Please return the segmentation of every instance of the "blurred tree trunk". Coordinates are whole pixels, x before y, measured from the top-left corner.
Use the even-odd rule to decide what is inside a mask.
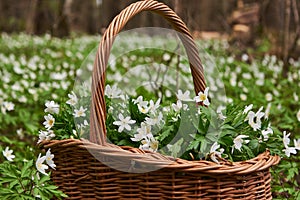
[[[47,33],[51,33],[52,27],[55,22],[55,13],[51,9],[52,5],[56,2],[53,1],[37,0],[37,7],[35,15],[35,20],[34,18],[35,24],[35,34],[39,35]]]
[[[186,13],[188,21],[188,25],[192,30],[203,31],[214,31],[227,32],[229,26],[227,21],[227,17],[231,14],[236,5],[236,0],[218,1],[220,0],[188,0],[189,4],[184,3],[187,4]]]
[[[284,24],[284,28],[282,38],[282,47],[281,56],[283,60],[284,66],[283,65],[282,75],[285,77],[287,77],[287,72],[289,71],[288,56],[289,58],[288,52],[289,54],[290,38],[290,25],[291,19],[290,21],[291,15],[291,0],[285,0],[285,7]]]
[[[289,65],[288,61],[290,57],[299,57],[299,49],[297,53],[297,42],[299,38],[300,33],[299,16],[299,12],[300,8],[299,1],[289,0],[269,0],[263,2],[261,7],[262,25],[264,34],[271,40],[272,46],[271,51],[275,52],[284,62],[284,67],[282,71],[282,76],[286,77],[289,70]]]
[[[81,1],[83,0],[65,0],[67,1],[65,5],[65,12],[68,17],[69,25],[71,30],[76,32],[83,33],[87,33],[92,34],[96,33],[99,29],[96,25],[96,20],[100,20],[95,18],[98,16],[94,13],[96,13],[98,9],[95,0]]]
[[[30,3],[29,9],[26,20],[26,33],[30,34],[34,34],[36,30],[34,29],[36,29],[35,24],[35,22],[37,11],[38,0],[31,0]]]
[[[67,18],[67,15],[65,15],[65,7],[66,9],[68,5],[65,5],[69,3],[67,0],[59,0],[58,3],[58,12],[56,15],[56,19],[52,27],[52,32],[53,36],[59,37],[63,37],[68,36],[70,32],[69,25]]]

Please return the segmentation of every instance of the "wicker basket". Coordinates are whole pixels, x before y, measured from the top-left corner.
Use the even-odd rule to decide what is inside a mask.
[[[92,88],[92,97],[90,141],[73,139],[44,141],[42,145],[44,149],[50,148],[55,155],[54,160],[58,168],[52,172],[52,179],[60,189],[68,195],[70,199],[204,199],[272,199],[270,184],[271,180],[269,168],[279,162],[280,158],[276,156],[271,156],[268,151],[250,160],[232,163],[226,162],[218,164],[208,161],[190,161],[168,157],[157,153],[148,152],[132,147],[121,147],[106,143],[106,130],[105,125],[106,111],[104,97],[105,78],[104,74],[111,48],[115,37],[131,18],[142,11],[151,11],[160,15],[166,19],[179,34],[178,34],[186,50],[189,60],[196,93],[205,89],[203,70],[196,46],[186,26],[182,21],[170,8],[163,4],[152,0],[146,0],[131,4],[118,15],[112,22],[105,33],[100,43],[94,66]],[[123,169],[128,169],[125,173]]]

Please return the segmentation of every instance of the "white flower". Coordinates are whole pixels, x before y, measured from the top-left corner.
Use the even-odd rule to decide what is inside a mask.
[[[296,139],[298,140],[294,139],[294,143],[295,149],[300,150],[300,139]]]
[[[6,147],[4,151],[2,151],[4,157],[9,161],[13,161],[13,160],[15,157],[15,155],[13,155],[13,150],[10,150],[9,147]]]
[[[272,101],[273,97],[274,96],[270,93],[266,93],[265,97],[267,101]]]
[[[240,93],[240,98],[242,101],[246,101],[247,99],[247,95],[242,93],[241,95]]]
[[[272,136],[273,132],[273,131],[271,127],[269,126],[267,129],[263,130],[262,129],[263,141],[267,141],[269,138],[270,133]]]
[[[250,142],[250,140],[245,140],[243,139],[250,137],[246,135],[241,135],[237,136],[234,140],[233,139],[234,145],[232,149],[232,154],[235,148],[236,149],[240,151],[241,151],[241,148],[243,143],[246,144]]]
[[[214,162],[219,163],[219,160],[218,162],[217,157],[221,157],[221,156],[224,151],[224,150],[223,148],[219,149],[221,147],[220,146],[216,141],[211,147],[210,150],[210,157]],[[217,149],[218,149],[220,150],[218,152]]]
[[[49,168],[48,167],[48,166],[44,164],[43,164],[46,159],[46,158],[44,155],[42,158],[40,153],[36,162],[36,169],[41,173],[47,176],[48,174],[44,171]]]
[[[87,120],[84,120],[84,122],[79,124],[77,124],[77,128],[79,129],[83,129],[90,124],[88,122]]]
[[[50,114],[47,115],[43,117],[45,118],[43,119],[47,120],[42,124],[44,125],[47,130],[48,128],[48,130],[52,128],[55,122],[55,118]]]
[[[18,129],[17,128],[17,132],[16,130],[18,136],[19,136],[20,139],[23,139],[24,137],[24,133],[22,128]]]
[[[70,105],[75,106],[77,104],[78,100],[78,99],[75,93],[72,91],[71,94],[68,94],[69,99],[66,103]]]
[[[199,95],[194,98],[194,100],[197,102],[195,103],[203,102],[204,105],[209,106],[210,104],[208,97],[208,95],[209,87],[207,87],[204,91],[204,93],[200,91],[198,94]]]
[[[182,107],[182,102],[179,100],[178,99],[176,104],[174,104],[173,102],[172,107],[175,112],[178,112],[182,109],[183,105]]]
[[[299,101],[299,97],[294,91],[293,96],[295,101],[298,102]],[[300,112],[300,111],[299,110],[299,112]],[[300,121],[300,120],[299,119],[299,121]]]
[[[296,117],[297,115],[297,119],[300,123],[300,110],[298,111]]]
[[[183,93],[181,90],[178,90],[178,93],[176,95],[178,100],[183,101],[192,101],[192,99],[190,97],[190,91],[188,91],[188,90]]]
[[[217,109],[218,118],[222,120],[225,120],[227,117],[223,115],[222,110],[223,110],[227,107],[221,106],[220,105]]]
[[[256,112],[258,113],[255,113],[252,111],[249,112],[247,117],[249,125],[253,128],[254,132],[255,131],[261,128],[261,119],[265,114],[266,113],[260,111],[264,108],[262,107]]]
[[[243,54],[241,58],[243,62],[244,60],[244,62],[247,61],[248,61],[249,57],[247,54]]]
[[[116,87],[118,86],[114,85],[112,88],[110,85],[107,85],[105,88],[105,95],[109,97],[110,98],[120,98],[121,90]]]
[[[268,103],[267,108],[266,106],[265,114],[264,118],[267,119],[269,117],[271,108],[271,103]]]
[[[163,116],[161,112],[160,113],[152,118],[146,117],[145,119],[145,123],[149,125],[155,125],[160,124],[161,120],[162,122]]]
[[[88,109],[82,107],[81,105],[79,109],[74,109],[74,113],[73,114],[76,118],[81,117],[85,117],[86,115],[85,111]]]
[[[120,121],[117,121],[113,122],[113,124],[119,126],[118,131],[118,132],[122,132],[124,129],[124,128],[129,131],[131,130],[130,124],[134,124],[136,122],[135,120],[131,120],[131,118],[129,116],[125,118],[124,117],[120,112],[119,116],[118,116]]]
[[[148,101],[144,101],[143,98],[143,96],[140,96],[136,99],[134,99],[132,100],[134,104],[140,105],[142,107],[147,107],[148,103]]]
[[[144,114],[147,114],[149,112],[149,108],[146,106],[142,106],[139,104],[137,105],[140,112]]]
[[[295,148],[296,147],[291,147],[285,146],[285,149],[283,149],[283,153],[284,151],[287,157],[290,157],[290,154],[296,154],[297,152]]]
[[[286,131],[284,131],[283,134],[283,142],[285,147],[289,147],[288,146],[290,143],[290,138],[289,137],[291,133],[286,134]]]
[[[133,136],[135,137],[130,139],[133,141],[141,141],[141,140],[146,138],[148,136],[152,135],[151,130],[151,126],[143,122],[141,123],[141,127],[137,129],[137,131],[138,133]]]
[[[245,114],[249,112],[253,107],[253,104],[249,104],[251,105],[246,106],[243,112]]]
[[[51,167],[53,169],[55,169],[56,165],[55,165],[53,160],[54,156],[55,155],[51,154],[51,149],[48,149],[47,153],[46,151],[46,157],[45,155],[46,159],[45,158],[47,165]]]
[[[42,131],[43,130],[39,131],[39,139],[37,143],[39,143],[45,140],[50,140],[55,137],[55,135],[53,131],[52,130]]]
[[[132,100],[135,105],[136,103],[140,112],[146,114],[148,113],[150,108],[148,106],[148,101],[145,101],[143,100],[143,96],[140,96],[136,99],[134,99]],[[152,102],[153,104],[153,101]]]
[[[59,112],[59,105],[53,101],[48,101],[45,103],[46,109],[43,111],[45,112],[58,114]]]
[[[143,150],[148,150],[154,152],[156,152],[158,148],[159,142],[156,140],[155,139],[153,136],[149,136],[151,137],[148,137],[141,141],[141,144],[139,148]]]
[[[160,101],[162,100],[158,99],[155,104],[153,100],[150,100],[148,109],[151,113],[155,113],[157,109],[158,109],[160,105]]]
[[[5,102],[7,101],[3,102],[3,106],[5,110],[10,111],[14,110],[14,106],[16,106],[11,102]]]

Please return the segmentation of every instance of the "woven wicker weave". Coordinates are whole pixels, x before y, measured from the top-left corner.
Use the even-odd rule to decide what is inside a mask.
[[[208,161],[190,161],[168,157],[157,153],[148,152],[130,147],[120,147],[105,143],[106,132],[105,123],[106,111],[104,98],[105,70],[112,45],[115,37],[131,18],[142,11],[152,11],[164,17],[172,26],[176,30],[186,50],[190,63],[196,93],[205,89],[203,70],[196,46],[187,28],[180,18],[169,8],[164,4],[151,0],[146,0],[132,4],[122,11],[111,23],[101,40],[95,62],[93,74],[90,141],[73,139],[44,141],[42,145],[44,149],[50,148],[55,155],[54,160],[58,168],[52,172],[52,179],[61,190],[68,194],[69,199],[250,199],[272,199],[270,185],[271,177],[269,168],[279,162],[280,158],[276,156],[271,156],[268,151],[248,161],[230,163],[226,162],[218,164]],[[127,169],[126,173],[118,169]]]

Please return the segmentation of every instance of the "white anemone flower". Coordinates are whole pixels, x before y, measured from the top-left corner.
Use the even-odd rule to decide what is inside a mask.
[[[120,98],[121,96],[121,90],[117,88],[117,86],[115,85],[111,87],[112,86],[108,85],[105,87],[105,95],[108,97],[112,99],[116,98]]]
[[[266,108],[265,113],[265,114],[264,118],[267,119],[269,118],[271,108],[272,104],[270,103],[269,102]]]
[[[272,101],[273,97],[274,96],[270,93],[266,93],[265,97],[268,102],[271,101]]]
[[[131,119],[128,115],[125,119],[124,116],[120,113],[118,117],[119,117],[119,121],[112,122],[114,123],[112,124],[119,126],[118,131],[118,132],[122,132],[125,129],[129,131],[131,130],[131,128],[130,124],[134,124],[136,121]]]
[[[285,146],[285,149],[283,149],[283,153],[284,151],[286,155],[288,157],[290,157],[290,154],[296,154],[297,152],[295,147],[291,147]]]
[[[51,114],[47,114],[49,115],[44,116],[45,121],[46,120],[43,124],[45,127],[45,128],[49,130],[50,129],[54,126],[55,120],[55,119]]]
[[[48,169],[48,166],[45,164],[43,164],[46,159],[46,156],[42,156],[42,158],[40,153],[36,162],[36,169],[41,173],[47,176],[48,174],[44,171]]]
[[[147,107],[148,105],[148,101],[144,101],[143,98],[143,96],[140,96],[136,99],[134,99],[132,100],[134,104],[140,105],[142,107]]]
[[[240,98],[242,101],[246,101],[247,99],[247,95],[243,93],[241,95],[240,93]]]
[[[155,113],[158,108],[159,108],[161,99],[158,99],[155,104],[153,100],[150,100],[149,103],[148,109],[151,113]]]
[[[221,146],[216,142],[211,146],[210,151],[210,157],[212,160],[213,161],[217,163],[219,163],[218,159],[217,158],[217,157],[221,157],[221,156],[224,151],[224,149],[219,147]],[[219,151],[216,150],[220,149],[219,150]]]
[[[234,145],[232,149],[232,154],[235,148],[236,149],[240,151],[241,151],[242,144],[246,144],[250,142],[250,140],[245,140],[243,139],[250,137],[246,135],[241,135],[237,136],[234,140],[233,139]]]
[[[300,110],[299,110],[296,115],[297,117],[297,119],[300,123]]]
[[[159,142],[151,135],[152,136],[148,137],[141,141],[141,144],[139,148],[143,150],[147,150],[149,151],[156,152],[158,148]]]
[[[55,135],[53,131],[52,130],[42,131],[43,130],[39,131],[39,139],[37,143],[39,143],[45,140],[50,140],[55,137]]]
[[[78,99],[75,93],[72,91],[71,94],[68,94],[69,99],[66,103],[70,105],[75,106],[77,104],[78,100]]]
[[[178,93],[176,95],[178,100],[183,101],[192,101],[192,99],[190,97],[190,91],[188,91],[188,90],[183,93],[182,90],[178,90]]]
[[[295,150],[296,148],[299,152],[300,148],[300,139],[296,139],[298,140],[294,139],[294,144]]]
[[[53,101],[48,101],[45,103],[46,109],[43,111],[45,112],[58,114],[59,112],[59,104],[58,104]]]
[[[208,87],[203,91],[205,92],[201,92],[201,91],[197,94],[199,95],[194,98],[194,99],[196,102],[197,103],[203,102],[204,105],[209,106],[210,104],[208,97],[208,95],[209,87]]]
[[[73,114],[75,118],[81,117],[85,117],[86,115],[86,113],[85,113],[87,109],[82,107],[81,105],[79,109],[74,109],[74,113]]]
[[[290,143],[290,138],[289,137],[291,133],[286,134],[286,131],[284,131],[283,134],[283,142],[285,147],[287,147]]]
[[[22,128],[19,129],[18,128],[16,132],[19,138],[22,139],[24,138],[24,133]]]
[[[154,116],[154,117],[151,118],[147,117],[145,119],[145,123],[149,125],[159,125],[163,120],[163,116],[161,112],[159,114]]]
[[[223,115],[222,111],[226,109],[226,107],[224,106],[219,106],[217,109],[218,118],[222,120],[225,120],[227,117]]]
[[[4,105],[5,110],[10,111],[14,110],[14,106],[16,106],[11,102],[5,102],[7,101],[3,102],[3,107]]]
[[[263,141],[267,141],[269,139],[269,135],[272,135],[273,133],[273,131],[271,127],[269,126],[267,129],[263,130],[262,129]]]
[[[249,104],[251,105],[246,106],[243,112],[245,114],[249,112],[251,109],[252,111],[253,105],[254,104]]]
[[[260,111],[264,108],[262,107],[256,112],[258,113],[255,113],[252,111],[249,112],[247,118],[248,118],[248,122],[251,127],[252,127],[254,131],[259,130],[261,127],[261,119],[265,114],[266,113]]]
[[[53,160],[54,156],[55,155],[51,154],[51,150],[50,147],[46,153],[46,157],[45,155],[46,159],[45,158],[47,165],[51,167],[53,169],[55,169],[56,165],[55,165]]]
[[[137,104],[138,108],[141,113],[146,114],[149,112],[149,107],[145,106],[141,106],[140,104]]]
[[[173,102],[172,107],[175,112],[179,112],[182,108],[183,106],[181,101],[179,100],[178,99],[176,104],[174,104]]]
[[[151,130],[151,126],[143,122],[141,123],[141,127],[137,129],[137,131],[138,133],[133,136],[135,137],[130,139],[133,141],[141,141],[141,140],[146,138],[148,136],[152,135]]]
[[[4,151],[2,152],[4,157],[9,161],[12,162],[15,157],[15,155],[13,155],[13,150],[10,150],[9,147],[6,147]]]

